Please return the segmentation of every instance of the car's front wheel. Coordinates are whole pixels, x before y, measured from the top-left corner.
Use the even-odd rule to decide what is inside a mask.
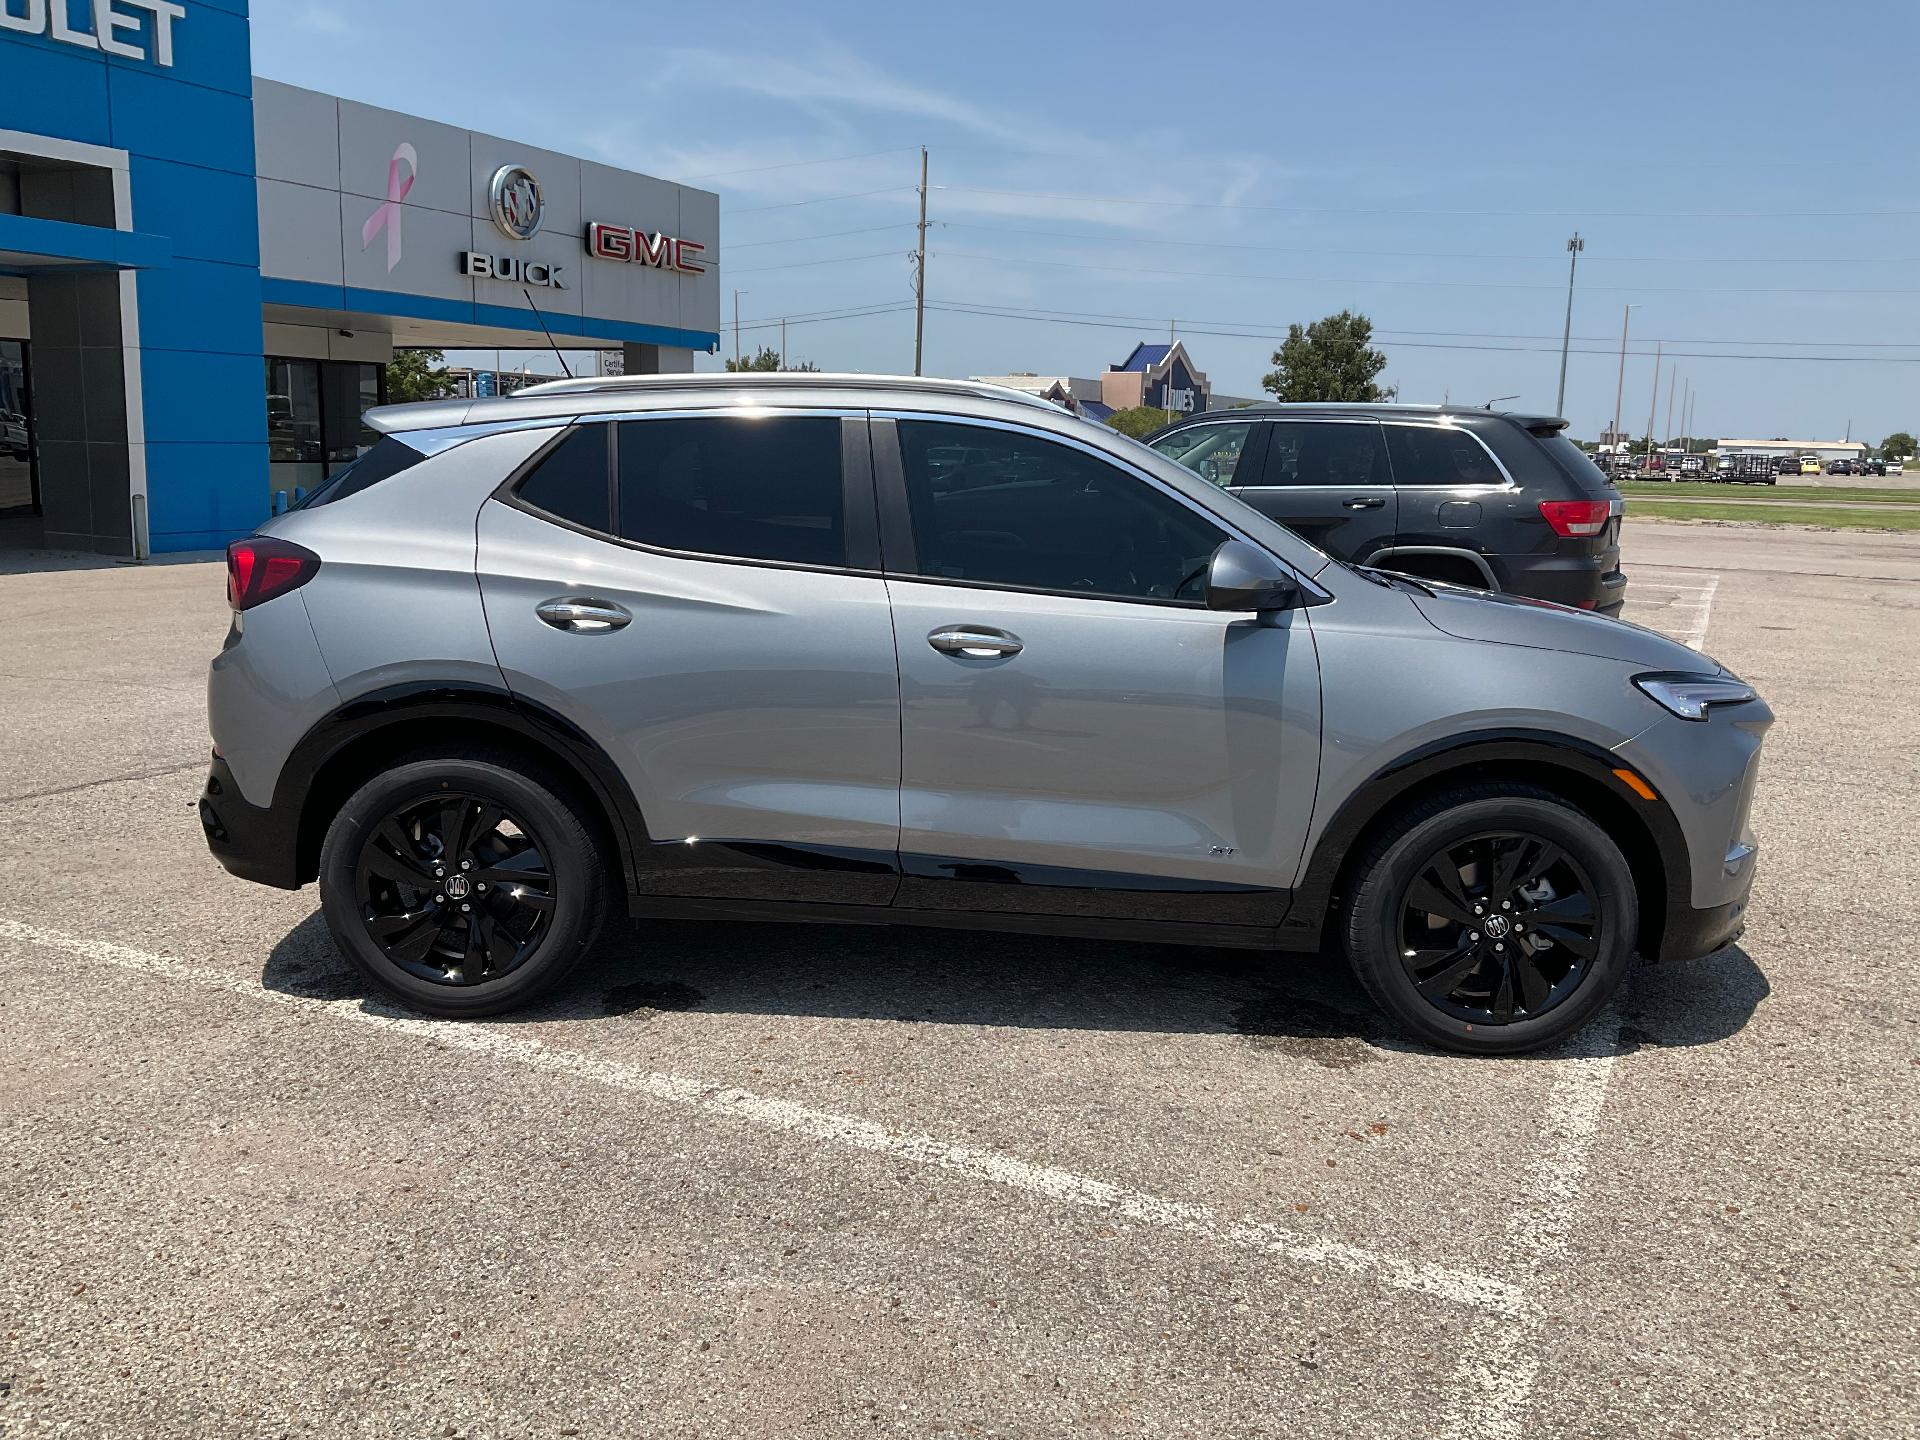
[[[590,810],[562,779],[506,756],[467,750],[411,758],[366,782],[346,801],[329,828],[320,859],[320,886],[325,923],[344,956],[375,985],[417,1010],[449,1017],[478,1017],[523,1006],[564,979],[598,934],[606,908],[606,871]]]
[[[1639,908],[1632,873],[1618,845],[1585,813],[1545,789],[1518,784],[1467,786],[1423,801],[1397,818],[1358,861],[1348,899],[1345,941],[1350,962],[1367,991],[1411,1036],[1446,1048],[1480,1054],[1516,1054],[1552,1044],[1582,1028],[1617,990],[1632,964]]]

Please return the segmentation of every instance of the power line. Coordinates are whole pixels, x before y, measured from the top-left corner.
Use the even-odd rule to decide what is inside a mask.
[[[804,316],[783,316],[741,322],[739,329],[744,333],[779,328],[789,325],[795,327],[904,312],[913,308],[912,300],[899,300],[876,306],[851,309],[838,312],[822,312]]]
[[[900,222],[894,224],[857,228],[831,232],[814,233],[753,242],[729,243],[723,253],[730,253],[737,250],[831,238],[837,238],[913,228],[913,222]]]
[[[1125,197],[1063,192],[1042,192],[956,185],[935,187],[960,193],[1107,204],[1291,214],[1325,214],[1511,217],[1573,219],[1621,218],[1626,219],[1667,218],[1831,218],[1831,210],[1797,211],[1773,208],[1749,211],[1686,211],[1669,209],[1633,211],[1481,209],[1420,209],[1396,207],[1309,207],[1237,202],[1213,202],[1153,197]],[[1920,210],[1903,209],[1876,211],[1848,211],[1852,215],[1876,218],[1920,215]]]
[[[902,252],[895,249],[883,252],[873,252],[861,255],[835,257],[746,268],[726,270],[729,275],[760,273],[768,271],[858,262],[880,258],[897,258]]]
[[[875,189],[753,207],[736,208],[723,212],[722,218],[733,216],[862,198],[878,195],[914,191],[916,187],[907,185],[882,187]]]
[[[1176,242],[1180,249],[1222,249],[1257,253],[1427,259],[1461,259],[1503,261],[1558,262],[1559,256],[1534,254],[1292,247],[1280,247],[1233,242],[1200,240],[1184,235]],[[1920,257],[1782,257],[1624,256],[1603,255],[1588,259],[1588,263],[1734,264],[1917,264]],[[1077,240],[1103,244],[1151,245],[1165,248],[1168,242],[1163,237],[1109,234],[947,221],[938,221],[941,228]]]
[[[1090,262],[1045,260],[1033,257],[985,252],[943,251],[934,252],[955,258],[984,259],[1006,264],[1195,278],[1274,281],[1358,286],[1381,285],[1418,288],[1460,288],[1559,291],[1559,285],[1548,282],[1433,280],[1372,278],[1364,279],[1248,272],[1193,271],[1146,265],[1112,265]],[[1809,287],[1738,287],[1594,285],[1591,290],[1631,293],[1734,294],[1917,295],[1920,289],[1883,287],[1841,288]]]
[[[1845,348],[1920,348],[1920,342],[1863,342],[1844,340],[1798,341],[1773,341],[1696,337],[1665,337],[1664,343],[1795,347],[1830,346]],[[966,303],[987,304],[1017,316],[1052,316],[1123,321],[1133,326],[1162,324],[1165,317],[1129,312],[1086,312],[1044,307],[1023,307],[1007,303],[983,301]],[[1553,336],[1498,332],[1442,331],[1375,328],[1375,336],[1395,335],[1428,338],[1528,340],[1546,341],[1559,339]],[[1249,322],[1242,320],[1198,319],[1182,325],[1225,327],[1253,325],[1263,334],[1272,331],[1284,337],[1288,322]],[[1617,336],[1573,336],[1575,341],[1617,345]]]
[[[685,183],[696,180],[722,178],[729,176],[811,166],[841,163],[905,152],[913,147],[894,147],[889,149],[866,152],[855,155],[785,162],[718,172],[708,172],[676,178],[672,183]]]
[[[1814,355],[1754,355],[1734,353],[1666,351],[1667,357],[1786,362],[1920,364],[1920,357]],[[981,305],[949,302],[930,304],[929,308],[986,317],[1119,330],[1137,330],[1138,324],[1113,321],[1085,320],[1004,310]],[[1374,343],[1385,349],[1412,348],[1505,353],[1560,353],[1557,345],[1495,345],[1379,339],[1377,331]],[[1272,341],[1286,339],[1286,331],[1207,328],[1182,320],[1181,334]],[[1612,355],[1612,349],[1580,348],[1570,353]],[[1649,354],[1644,351],[1632,351],[1636,355]]]

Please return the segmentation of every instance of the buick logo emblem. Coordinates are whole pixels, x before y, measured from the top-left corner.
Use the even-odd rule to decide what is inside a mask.
[[[492,177],[489,189],[490,214],[497,228],[511,240],[528,241],[540,230],[544,213],[543,193],[538,181],[525,167],[514,165],[500,167]]]

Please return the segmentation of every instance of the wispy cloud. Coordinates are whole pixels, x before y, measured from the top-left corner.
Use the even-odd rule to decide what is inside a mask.
[[[334,6],[325,4],[308,4],[300,7],[293,16],[293,22],[296,27],[309,32],[328,36],[341,37],[353,33],[350,25]]]

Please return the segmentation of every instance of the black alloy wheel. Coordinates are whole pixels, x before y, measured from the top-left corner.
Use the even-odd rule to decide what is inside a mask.
[[[1498,829],[1446,841],[1419,866],[1402,893],[1397,929],[1402,967],[1423,1000],[1445,1014],[1476,1026],[1501,1026],[1539,1017],[1559,1006],[1579,988],[1606,941],[1598,891],[1586,870],[1566,849],[1539,835]]]
[[[355,895],[367,937],[392,966],[436,986],[467,987],[504,978],[529,961],[550,933],[556,900],[550,850],[530,827],[496,800],[473,794],[445,791],[403,803],[374,825],[360,853],[355,871]]]

